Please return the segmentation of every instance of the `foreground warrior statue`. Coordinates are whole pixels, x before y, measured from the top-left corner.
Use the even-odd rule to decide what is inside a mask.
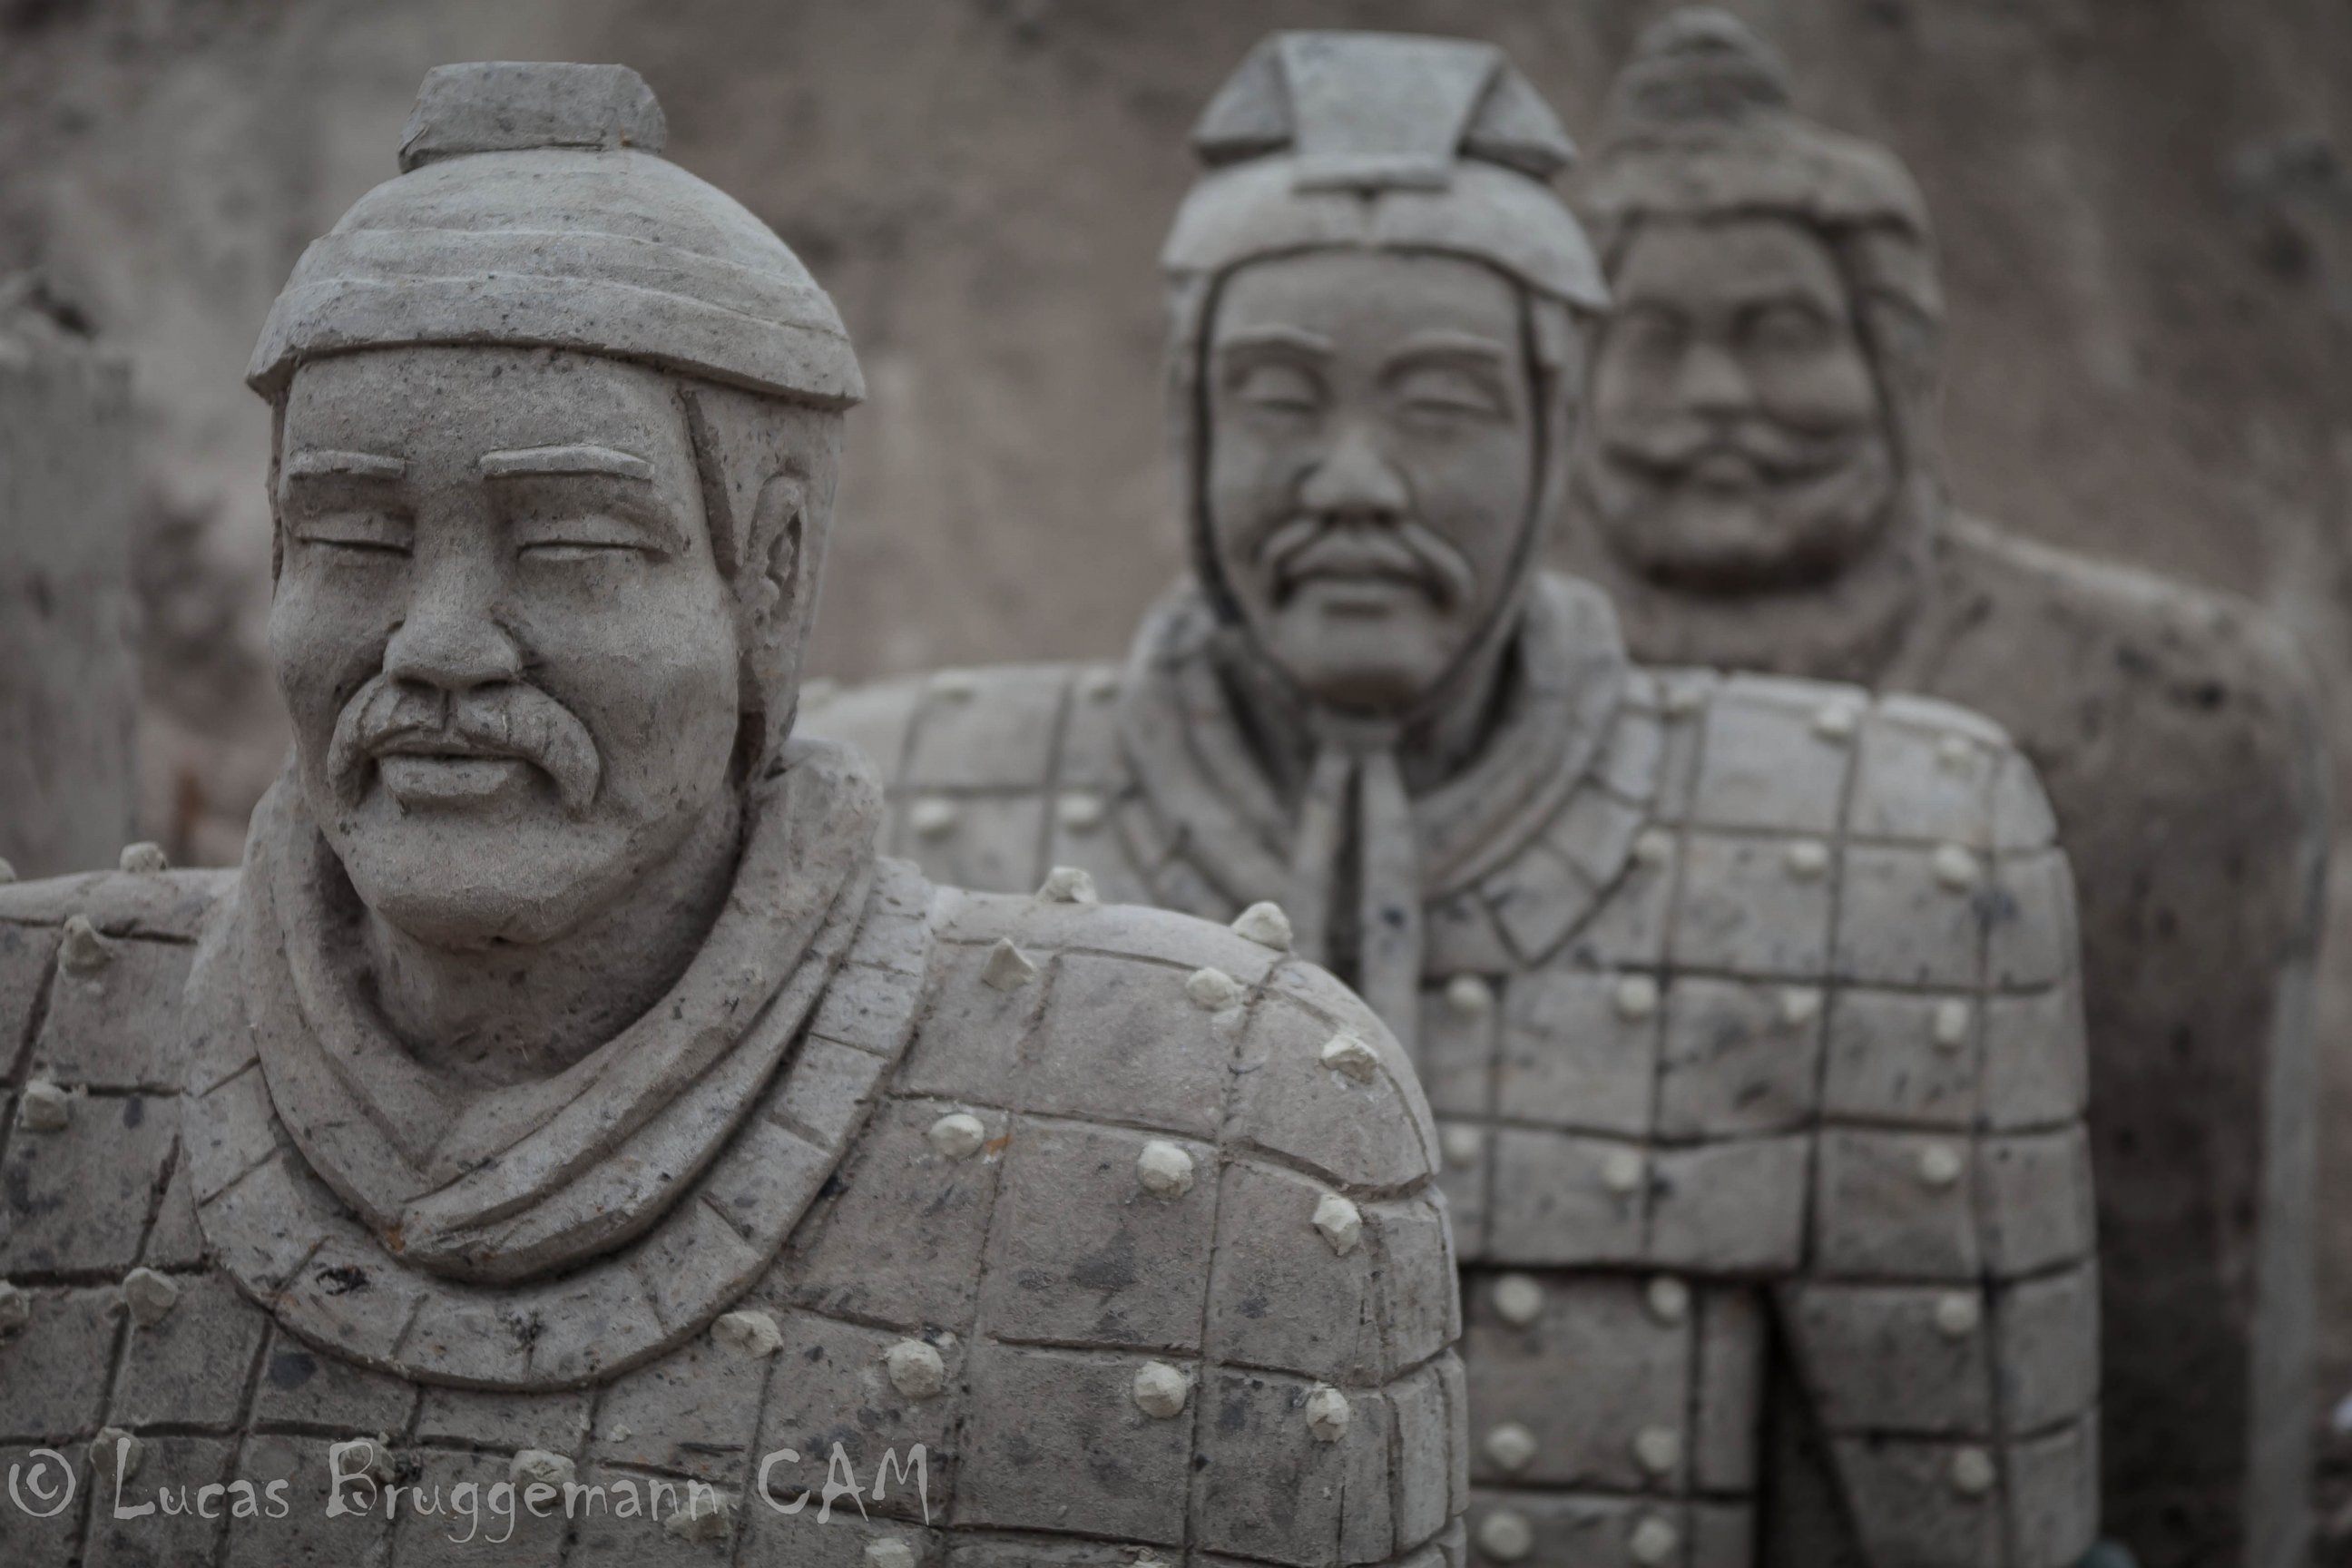
[[[1053,861],[1087,866],[1105,892],[1214,916],[1278,900],[1302,946],[1332,961],[1415,1047],[1440,1121],[1468,1323],[1475,1559],[1547,1565],[2069,1564],[2094,1522],[2095,1284],[2069,881],[2034,775],[1994,726],[1956,707],[1801,682],[1631,668],[1601,596],[1535,567],[1563,489],[1582,329],[1603,296],[1582,232],[1544,184],[1570,154],[1549,110],[1491,47],[1367,35],[1285,35],[1261,47],[1209,108],[1195,138],[1210,167],[1170,238],[1176,425],[1198,573],[1150,619],[1125,669],[1044,667],[941,674],[843,696],[812,719],[890,759],[898,842],[927,866],[1018,888]]]
[[[270,641],[297,743],[235,876],[134,871],[18,886],[0,895],[0,1012],[13,1083],[0,1237],[0,1561],[253,1563],[866,1564],[1459,1563],[1463,1392],[1433,1127],[1397,1045],[1343,988],[1269,941],[1176,915],[1101,907],[1075,873],[1032,899],[942,893],[871,848],[883,802],[859,758],[790,734],[856,362],[830,302],[782,244],[734,202],[660,159],[661,114],[635,74],[611,67],[469,65],[428,76],[401,164],[304,257],[264,331],[250,380],[274,404],[278,574]]]
[[[2027,543],[1953,512],[1940,489],[1933,434],[1941,310],[1927,219],[1915,185],[1889,153],[1796,118],[1777,61],[1735,20],[1704,10],[1670,18],[1646,37],[1619,86],[1588,195],[1617,308],[1594,345],[1571,539],[1580,568],[1608,587],[1639,657],[1755,668],[1932,693],[1989,713],[2010,730],[2045,776],[2080,886],[2104,1287],[2106,1521],[2153,1565],[2300,1563],[2307,1508],[2315,1074],[2308,998],[2326,836],[2323,747],[2300,669],[2242,605]]]

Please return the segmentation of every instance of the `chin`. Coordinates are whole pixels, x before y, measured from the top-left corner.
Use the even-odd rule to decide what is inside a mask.
[[[475,825],[408,820],[393,826],[344,825],[329,838],[355,891],[373,912],[415,941],[438,947],[467,950],[501,943],[532,947],[554,941],[602,910],[642,871],[615,842],[619,836],[576,825],[520,827],[509,823]]]
[[[1444,670],[1446,660],[1426,637],[1391,625],[1366,626],[1319,622],[1284,640],[1292,646],[1277,650],[1277,657],[1295,684],[1318,703],[1335,708],[1375,714],[1402,713],[1426,696]]]

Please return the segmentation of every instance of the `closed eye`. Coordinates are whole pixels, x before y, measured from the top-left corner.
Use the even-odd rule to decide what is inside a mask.
[[[658,557],[669,553],[661,537],[647,526],[626,518],[600,514],[589,514],[563,517],[519,519],[514,527],[514,546],[518,554],[525,559],[554,563],[610,560],[625,556]]]
[[[403,558],[410,554],[413,531],[405,517],[373,511],[332,511],[301,518],[292,523],[290,531],[298,543],[336,552]]]

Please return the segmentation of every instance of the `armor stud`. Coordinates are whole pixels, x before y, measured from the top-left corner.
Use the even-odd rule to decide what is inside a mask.
[[[1487,1456],[1500,1469],[1516,1474],[1533,1459],[1538,1441],[1531,1431],[1522,1424],[1513,1422],[1497,1426],[1486,1435],[1483,1446]]]
[[[1514,1510],[1501,1510],[1489,1514],[1479,1523],[1476,1538],[1480,1552],[1490,1560],[1504,1563],[1517,1562],[1528,1556],[1534,1546],[1534,1530],[1526,1516]]]
[[[1326,1193],[1319,1200],[1313,1213],[1311,1223],[1338,1256],[1344,1256],[1352,1251],[1360,1239],[1362,1223],[1360,1210],[1351,1201],[1337,1194]]]
[[[1784,1026],[1792,1028],[1801,1027],[1820,1016],[1823,997],[1818,988],[1793,986],[1783,989],[1780,998],[1780,1016]]]
[[[1649,1568],[1669,1562],[1681,1545],[1679,1533],[1669,1521],[1654,1514],[1641,1519],[1628,1540],[1629,1552],[1634,1562]]]
[[[950,1160],[963,1160],[979,1152],[986,1141],[985,1128],[976,1117],[965,1112],[954,1112],[939,1118],[927,1131],[927,1138],[936,1152]]]
[[[1056,803],[1056,814],[1062,824],[1074,831],[1086,832],[1098,826],[1104,817],[1104,805],[1099,796],[1092,794],[1076,792],[1063,795]]]
[[[1977,857],[1959,844],[1946,843],[1937,847],[1933,855],[1934,872],[1938,884],[1948,891],[1962,892],[1974,889],[1981,875]]]
[[[929,682],[930,690],[938,697],[953,701],[966,700],[975,695],[978,689],[977,679],[971,672],[959,669],[940,671]]]
[[[119,1482],[136,1474],[143,1463],[145,1446],[142,1440],[120,1427],[109,1426],[101,1428],[92,1440],[88,1450],[93,1470],[98,1476]]]
[[[1939,1142],[1929,1144],[1919,1152],[1917,1169],[1918,1176],[1923,1184],[1937,1189],[1948,1187],[1958,1181],[1964,1168],[1964,1163],[1958,1152],[1948,1144]]]
[[[1289,951],[1293,940],[1293,928],[1286,914],[1278,904],[1269,901],[1260,901],[1248,907],[1232,922],[1231,929],[1244,938],[1276,951]]]
[[[1215,967],[1205,967],[1192,973],[1185,984],[1186,995],[1194,1005],[1206,1011],[1214,1012],[1240,1005],[1246,994],[1244,988],[1229,974]]]
[[[1096,886],[1089,873],[1081,868],[1058,866],[1053,868],[1035,895],[1041,901],[1092,905],[1099,901]]]
[[[1997,1478],[1994,1464],[1990,1455],[1981,1447],[1969,1447],[1958,1450],[1950,1461],[1949,1479],[1955,1490],[1967,1497],[1981,1497],[1991,1491]]]
[[[181,1289],[174,1281],[151,1268],[142,1267],[131,1270],[123,1279],[121,1289],[123,1300],[132,1320],[142,1327],[152,1327],[161,1322],[177,1303]]]
[[[1326,1385],[1318,1385],[1309,1395],[1306,1405],[1306,1417],[1310,1435],[1323,1443],[1335,1443],[1345,1436],[1349,1426],[1350,1407],[1346,1396],[1338,1389]]]
[[[1378,1074],[1379,1056],[1369,1045],[1352,1034],[1342,1032],[1333,1037],[1322,1048],[1319,1058],[1323,1066],[1360,1083],[1370,1083]]]
[[[1674,849],[1674,837],[1669,831],[1660,828],[1648,828],[1637,835],[1633,847],[1633,856],[1636,863],[1645,868],[1655,868],[1664,866],[1672,859]]]
[[[1521,1273],[1506,1274],[1496,1281],[1493,1294],[1496,1310],[1507,1321],[1524,1328],[1540,1318],[1544,1308],[1546,1293],[1542,1285],[1530,1276]]]
[[[942,1358],[932,1345],[919,1340],[902,1340],[892,1345],[885,1353],[886,1371],[894,1387],[906,1398],[920,1400],[935,1397],[946,1388],[946,1372]]]
[[[1968,1003],[1957,998],[1948,998],[1937,1004],[1933,1021],[1933,1039],[1937,1047],[1947,1050],[1958,1049],[1967,1042],[1972,1014]]]
[[[1618,983],[1614,992],[1614,1007],[1622,1019],[1632,1022],[1646,1019],[1655,1014],[1659,999],[1658,986],[1654,979],[1649,975],[1635,974],[1622,977]]]
[[[1971,762],[1974,754],[1974,747],[1968,738],[1958,734],[1947,734],[1939,741],[1937,750],[1937,762],[1946,769],[1955,771],[1964,768]]]
[[[1482,1016],[1492,1010],[1495,999],[1493,989],[1487,981],[1480,975],[1465,973],[1454,976],[1447,984],[1444,994],[1447,1003],[1456,1013],[1468,1016]]]
[[[982,983],[999,991],[1013,991],[1030,984],[1038,976],[1035,966],[1007,936],[999,939],[985,962],[981,975]]]
[[[938,837],[947,833],[956,825],[958,815],[955,805],[948,800],[933,797],[917,801],[909,810],[908,823],[918,834],[925,837]]]
[[[1785,864],[1790,875],[1800,880],[1811,880],[1825,873],[1829,864],[1829,849],[1825,844],[1817,839],[1802,839],[1790,844],[1785,853]]]
[[[1118,696],[1121,688],[1121,677],[1116,670],[1100,669],[1088,673],[1083,684],[1083,689],[1087,698],[1097,702],[1110,700]]]
[[[776,1353],[783,1342],[781,1331],[773,1317],[767,1312],[751,1310],[726,1312],[715,1321],[712,1328],[712,1338],[719,1344],[752,1359],[759,1359]]]
[[[1981,1322],[1981,1308],[1979,1299],[1972,1293],[1952,1292],[1940,1297],[1937,1303],[1934,1315],[1937,1329],[1948,1339],[1961,1339],[1973,1332]]]
[[[22,1129],[37,1132],[57,1132],[68,1126],[72,1118],[72,1097],[58,1084],[46,1079],[36,1079],[26,1084],[18,1105],[17,1122]]]
[[[1660,1276],[1650,1281],[1645,1293],[1646,1305],[1653,1317],[1661,1323],[1671,1325],[1682,1323],[1689,1314],[1690,1298],[1687,1285],[1680,1279],[1670,1276]]]
[[[1145,1144],[1138,1159],[1138,1178],[1147,1191],[1164,1198],[1181,1197],[1194,1185],[1195,1167],[1192,1156],[1180,1146],[1163,1140],[1153,1140]]]
[[[1640,1190],[1646,1177],[1647,1163],[1643,1155],[1632,1150],[1622,1149],[1611,1152],[1603,1162],[1601,1174],[1602,1184],[1611,1192],[1622,1195],[1629,1195]]]
[[[1685,680],[1667,683],[1663,697],[1663,710],[1669,718],[1685,718],[1696,713],[1704,703],[1704,692],[1697,681]]]
[[[1679,1434],[1665,1427],[1645,1427],[1637,1433],[1632,1444],[1634,1458],[1644,1471],[1653,1476],[1665,1476],[1679,1467],[1683,1453],[1683,1444]]]
[[[1854,705],[1849,701],[1839,700],[1825,703],[1815,711],[1812,721],[1812,730],[1817,737],[1833,743],[1843,743],[1852,739],[1857,725],[1858,714]]]
[[[142,841],[124,846],[120,854],[119,868],[122,872],[136,875],[150,875],[161,873],[168,868],[168,858],[161,847],[152,842]]]
[[[1137,1373],[1132,1384],[1132,1396],[1135,1403],[1145,1414],[1157,1419],[1171,1418],[1183,1412],[1189,1398],[1189,1383],[1181,1372],[1163,1362],[1147,1362]]]
[[[1483,1135],[1474,1127],[1460,1125],[1445,1127],[1441,1136],[1444,1157],[1450,1165],[1465,1169],[1475,1166],[1482,1156],[1484,1146]]]
[[[112,942],[100,936],[86,916],[76,913],[65,921],[59,952],[61,964],[68,973],[85,976],[94,973],[107,966],[115,955]]]
[[[538,1484],[560,1489],[576,1482],[576,1464],[571,1458],[542,1449],[528,1448],[516,1452],[509,1464],[509,1480],[518,1486]]]

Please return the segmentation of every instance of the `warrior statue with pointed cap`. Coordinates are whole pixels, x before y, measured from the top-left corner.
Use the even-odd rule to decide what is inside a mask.
[[[858,368],[832,304],[783,244],[737,204],[660,157],[662,115],[641,79],[620,67],[487,64],[429,75],[394,177],[307,252],[268,320],[250,374],[275,411],[276,586],[269,640],[296,745],[236,874],[174,874],[141,849],[119,871],[0,889],[0,1040],[8,1071],[0,1235],[0,1561],[341,1565],[503,1563],[994,1568],[1140,1563],[1460,1568],[1465,1395],[1433,1124],[1405,1058],[1374,1016],[1257,919],[1240,929],[1098,903],[1083,874],[1057,872],[1035,897],[962,895],[875,853],[882,795],[854,753],[793,735],[798,676]]]
[[[1195,139],[1207,167],[1166,247],[1173,310],[1171,410],[1196,569],[1143,626],[1127,666],[942,672],[841,695],[809,721],[864,744],[890,772],[894,843],[934,873],[1015,889],[1055,862],[1087,868],[1103,893],[1215,917],[1277,902],[1298,945],[1349,977],[1412,1051],[1437,1114],[1466,1312],[1474,1562],[1557,1568],[1854,1563],[2058,1568],[2091,1542],[2095,1509],[2095,1289],[2070,878],[2034,773],[1997,727],[1959,707],[1824,684],[1635,667],[1600,593],[1538,567],[1564,493],[1587,327],[1606,296],[1584,234],[1547,184],[1570,151],[1543,102],[1490,46],[1379,35],[1300,33],[1267,40],[1208,108]]]
[[[2032,544],[1956,512],[1943,491],[1934,424],[1943,313],[1927,214],[1912,178],[1888,152],[1794,114],[1781,63],[1728,15],[1693,9],[1647,33],[1618,82],[1585,196],[1616,304],[1593,342],[1569,539],[1578,567],[1610,591],[1638,657],[1729,665],[1931,693],[1990,714],[2009,729],[2045,777],[2083,893],[2084,981],[2094,1089],[2090,1123],[2100,1179],[2107,1522],[2152,1565],[2287,1564],[2304,1557],[2312,1366],[2314,1075],[2310,990],[2326,835],[2324,748],[2301,665],[2246,605]]]

